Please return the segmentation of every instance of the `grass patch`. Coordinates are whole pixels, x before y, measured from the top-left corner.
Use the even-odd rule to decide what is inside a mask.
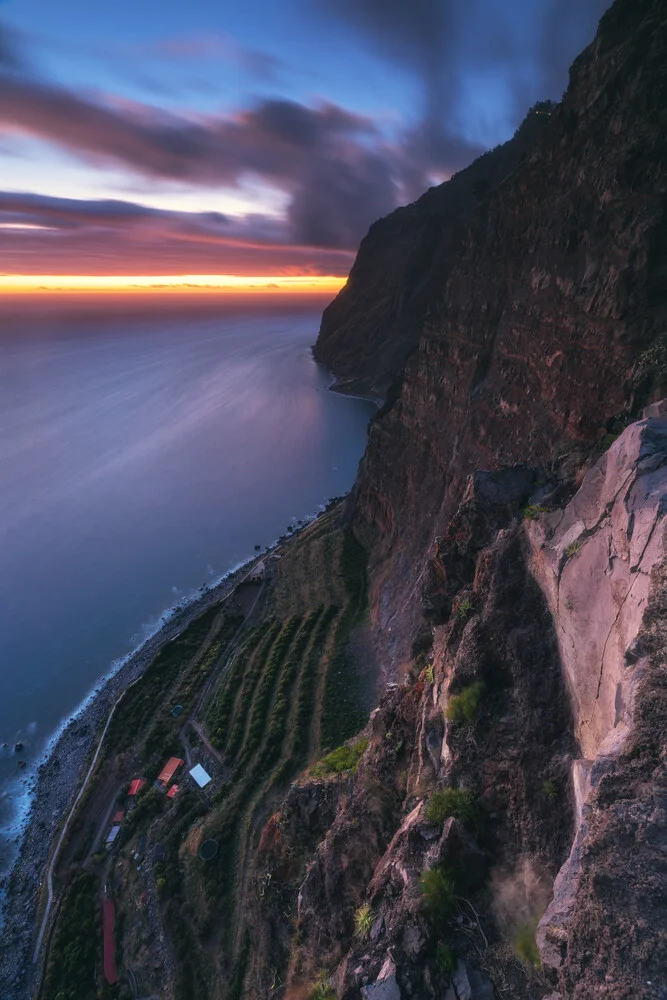
[[[541,788],[541,793],[549,799],[554,799],[557,797],[558,791],[556,783],[552,780],[547,780],[542,783]]]
[[[368,904],[364,904],[355,911],[355,936],[364,942],[369,935],[375,919],[374,913]]]
[[[529,504],[522,510],[523,520],[531,520],[542,514],[548,513],[548,509],[546,507],[534,504]]]
[[[449,944],[444,942],[439,942],[436,951],[436,962],[441,972],[446,976],[451,976],[456,966],[456,960],[452,950]]]
[[[368,738],[363,738],[350,746],[344,745],[329,753],[316,765],[312,768],[311,773],[313,777],[324,777],[328,775],[346,772],[355,773],[360,760],[368,745]]]
[[[456,607],[455,616],[457,620],[465,622],[471,617],[474,612],[474,605],[472,600],[468,598],[465,598],[459,602]]]
[[[536,934],[537,926],[539,921],[536,919],[528,923],[523,924],[516,929],[512,937],[512,946],[515,954],[523,964],[531,967],[537,970],[541,969],[541,961],[539,951],[536,942]]]
[[[454,722],[471,722],[477,717],[480,701],[485,688],[484,682],[476,682],[463,689],[459,694],[450,696],[448,700],[445,714],[447,719]]]
[[[447,818],[454,817],[469,826],[477,825],[479,818],[479,811],[472,793],[464,789],[444,788],[433,793],[425,807],[424,814],[426,820],[435,825],[442,825]]]
[[[443,922],[449,920],[453,913],[455,905],[455,879],[445,867],[441,866],[426,870],[419,882],[422,899],[426,910],[432,919],[437,922]]]
[[[312,987],[312,991],[310,995],[311,1000],[337,1000],[337,996],[331,987],[330,977],[323,969]]]

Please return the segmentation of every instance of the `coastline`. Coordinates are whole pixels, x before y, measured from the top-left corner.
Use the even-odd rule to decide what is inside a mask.
[[[225,599],[258,559],[263,559],[280,545],[280,540],[230,571],[220,580],[184,604],[165,611],[161,617],[162,624],[131,653],[121,661],[117,669],[97,683],[67,722],[49,739],[31,784],[31,804],[21,832],[17,853],[7,878],[0,907],[0,995],[5,1000],[26,1000],[30,997],[34,970],[40,968],[32,960],[38,929],[38,912],[42,894],[43,880],[59,827],[79,786],[85,768],[110,710],[125,688],[140,677],[161,647],[176,637],[193,620],[213,604]]]

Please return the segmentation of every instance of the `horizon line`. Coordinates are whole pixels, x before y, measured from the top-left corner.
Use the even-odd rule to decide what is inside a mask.
[[[0,293],[15,294],[30,292],[81,292],[85,293],[108,292],[126,293],[145,292],[235,292],[268,293],[274,292],[309,293],[334,293],[339,291],[347,281],[347,277],[330,275],[317,276],[309,275],[165,275],[27,275],[0,273]]]

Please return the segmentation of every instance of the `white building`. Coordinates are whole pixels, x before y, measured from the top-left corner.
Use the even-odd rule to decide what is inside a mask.
[[[210,776],[200,764],[198,764],[189,771],[189,773],[201,789],[204,787],[212,780]]]

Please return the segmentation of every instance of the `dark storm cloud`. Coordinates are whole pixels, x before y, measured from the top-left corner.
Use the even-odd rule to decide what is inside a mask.
[[[237,185],[252,173],[292,194],[292,209],[288,212],[295,242],[304,242],[313,231],[312,214],[323,199],[322,183],[329,183],[327,217],[334,225],[322,221],[317,228],[322,246],[354,246],[377,216],[391,210],[397,204],[398,192],[390,177],[387,159],[368,147],[379,140],[374,124],[369,120],[329,104],[314,108],[283,100],[267,100],[233,117],[191,117],[167,113],[143,104],[95,99],[22,75],[0,74],[0,126],[44,138],[98,163],[115,163],[152,177],[196,184]]]
[[[354,252],[294,244],[291,233],[284,221],[260,215],[232,218],[216,212],[195,213],[160,210],[125,201],[65,199],[17,192],[0,192],[0,230],[2,234],[3,268],[7,273],[65,273],[116,274],[139,273],[179,274],[191,273],[273,274],[302,273],[344,275],[350,270]]]

